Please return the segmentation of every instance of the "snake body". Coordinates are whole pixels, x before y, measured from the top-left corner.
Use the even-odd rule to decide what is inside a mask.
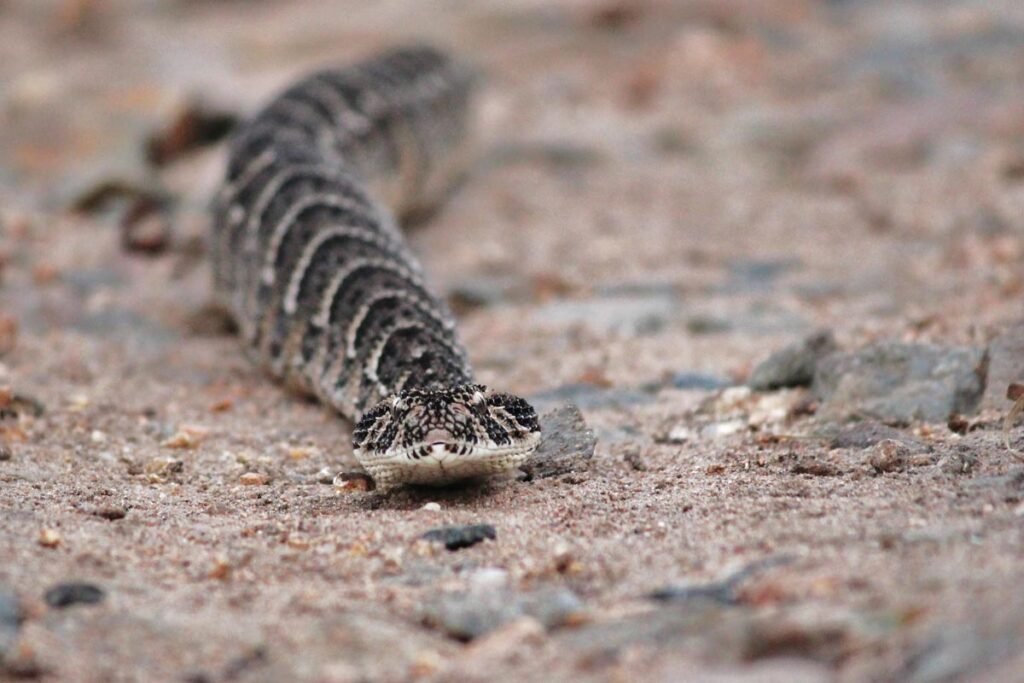
[[[473,71],[433,48],[413,47],[390,51],[349,67],[315,72],[286,89],[243,127],[232,141],[224,184],[215,200],[211,251],[216,294],[237,321],[244,346],[253,360],[290,387],[314,395],[356,423],[353,440],[355,455],[381,488],[404,483],[440,483],[508,470],[521,464],[539,444],[540,432],[535,411],[524,399],[476,384],[450,310],[431,291],[421,267],[404,240],[395,219],[433,206],[462,171],[472,140]]]

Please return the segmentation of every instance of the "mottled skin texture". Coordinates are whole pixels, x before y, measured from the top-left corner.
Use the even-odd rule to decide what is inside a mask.
[[[522,464],[540,441],[535,411],[525,400],[476,385],[450,311],[429,289],[420,265],[410,252],[393,217],[424,210],[439,200],[462,170],[471,142],[473,73],[432,48],[416,47],[393,51],[348,68],[316,72],[287,89],[244,127],[232,143],[225,183],[214,204],[213,265],[216,291],[238,322],[245,346],[254,360],[291,387],[314,395],[357,423],[354,436],[356,456],[381,487],[407,483],[439,483],[504,471]]]

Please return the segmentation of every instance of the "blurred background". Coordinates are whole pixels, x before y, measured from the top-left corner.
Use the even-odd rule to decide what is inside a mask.
[[[204,283],[187,275],[201,256],[208,198],[220,180],[224,135],[285,84],[315,66],[344,63],[410,39],[436,43],[479,65],[488,75],[483,124],[487,134],[472,189],[460,194],[445,231],[420,237],[430,263],[435,244],[452,244],[449,266],[436,269],[438,285],[459,304],[587,292],[597,283],[620,289],[609,306],[556,308],[553,319],[620,315],[615,302],[653,320],[670,312],[698,332],[790,333],[810,318],[869,336],[908,316],[917,330],[966,335],[968,324],[997,320],[1021,291],[1019,271],[1022,171],[1024,11],[1013,1],[876,2],[852,0],[749,0],[379,3],[253,0],[5,0],[0,17],[0,181],[5,279],[21,293],[28,328],[68,322],[33,297],[40,284],[77,282],[71,295],[104,295],[116,310],[117,287],[96,281],[123,271],[135,297],[156,299],[145,309],[175,316],[184,301],[199,306]],[[165,269],[154,292],[130,270]],[[121,257],[170,253],[156,265]],[[168,300],[166,278],[183,283]]]

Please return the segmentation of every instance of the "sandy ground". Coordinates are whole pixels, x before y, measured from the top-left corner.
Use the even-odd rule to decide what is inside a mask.
[[[924,2],[711,0],[592,2],[63,1],[0,1],[0,396],[7,406],[0,434],[0,677],[95,681],[625,680],[802,681],[1017,681],[1024,670],[1024,469],[1003,446],[1004,377],[990,377],[984,405],[962,436],[940,423],[899,425],[911,451],[900,467],[872,464],[873,447],[837,446],[804,389],[750,395],[713,388],[743,381],[770,352],[825,327],[849,350],[881,339],[981,346],[1020,316],[1024,251],[1024,7],[1014,0]],[[467,183],[411,237],[440,291],[450,296],[481,381],[552,404],[576,400],[599,441],[590,466],[558,477],[378,494],[336,494],[329,475],[354,466],[347,423],[267,381],[204,310],[211,290],[201,245],[224,151],[212,145],[159,168],[145,162],[145,140],[196,99],[228,112],[246,113],[306,68],[349,60],[410,38],[428,39],[466,56],[488,72],[484,145]],[[125,207],[138,189],[168,198],[170,235],[150,235],[151,255],[123,245]],[[419,538],[432,527],[493,524],[497,538],[453,553]],[[102,590],[100,602],[59,607],[49,588],[82,581]],[[104,184],[136,189],[76,210],[84,195]]]

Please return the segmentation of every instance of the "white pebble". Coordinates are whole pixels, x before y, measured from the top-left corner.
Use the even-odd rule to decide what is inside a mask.
[[[509,578],[508,572],[503,569],[495,567],[487,567],[473,572],[468,578],[468,587],[473,592],[488,593],[499,590],[507,586]]]

